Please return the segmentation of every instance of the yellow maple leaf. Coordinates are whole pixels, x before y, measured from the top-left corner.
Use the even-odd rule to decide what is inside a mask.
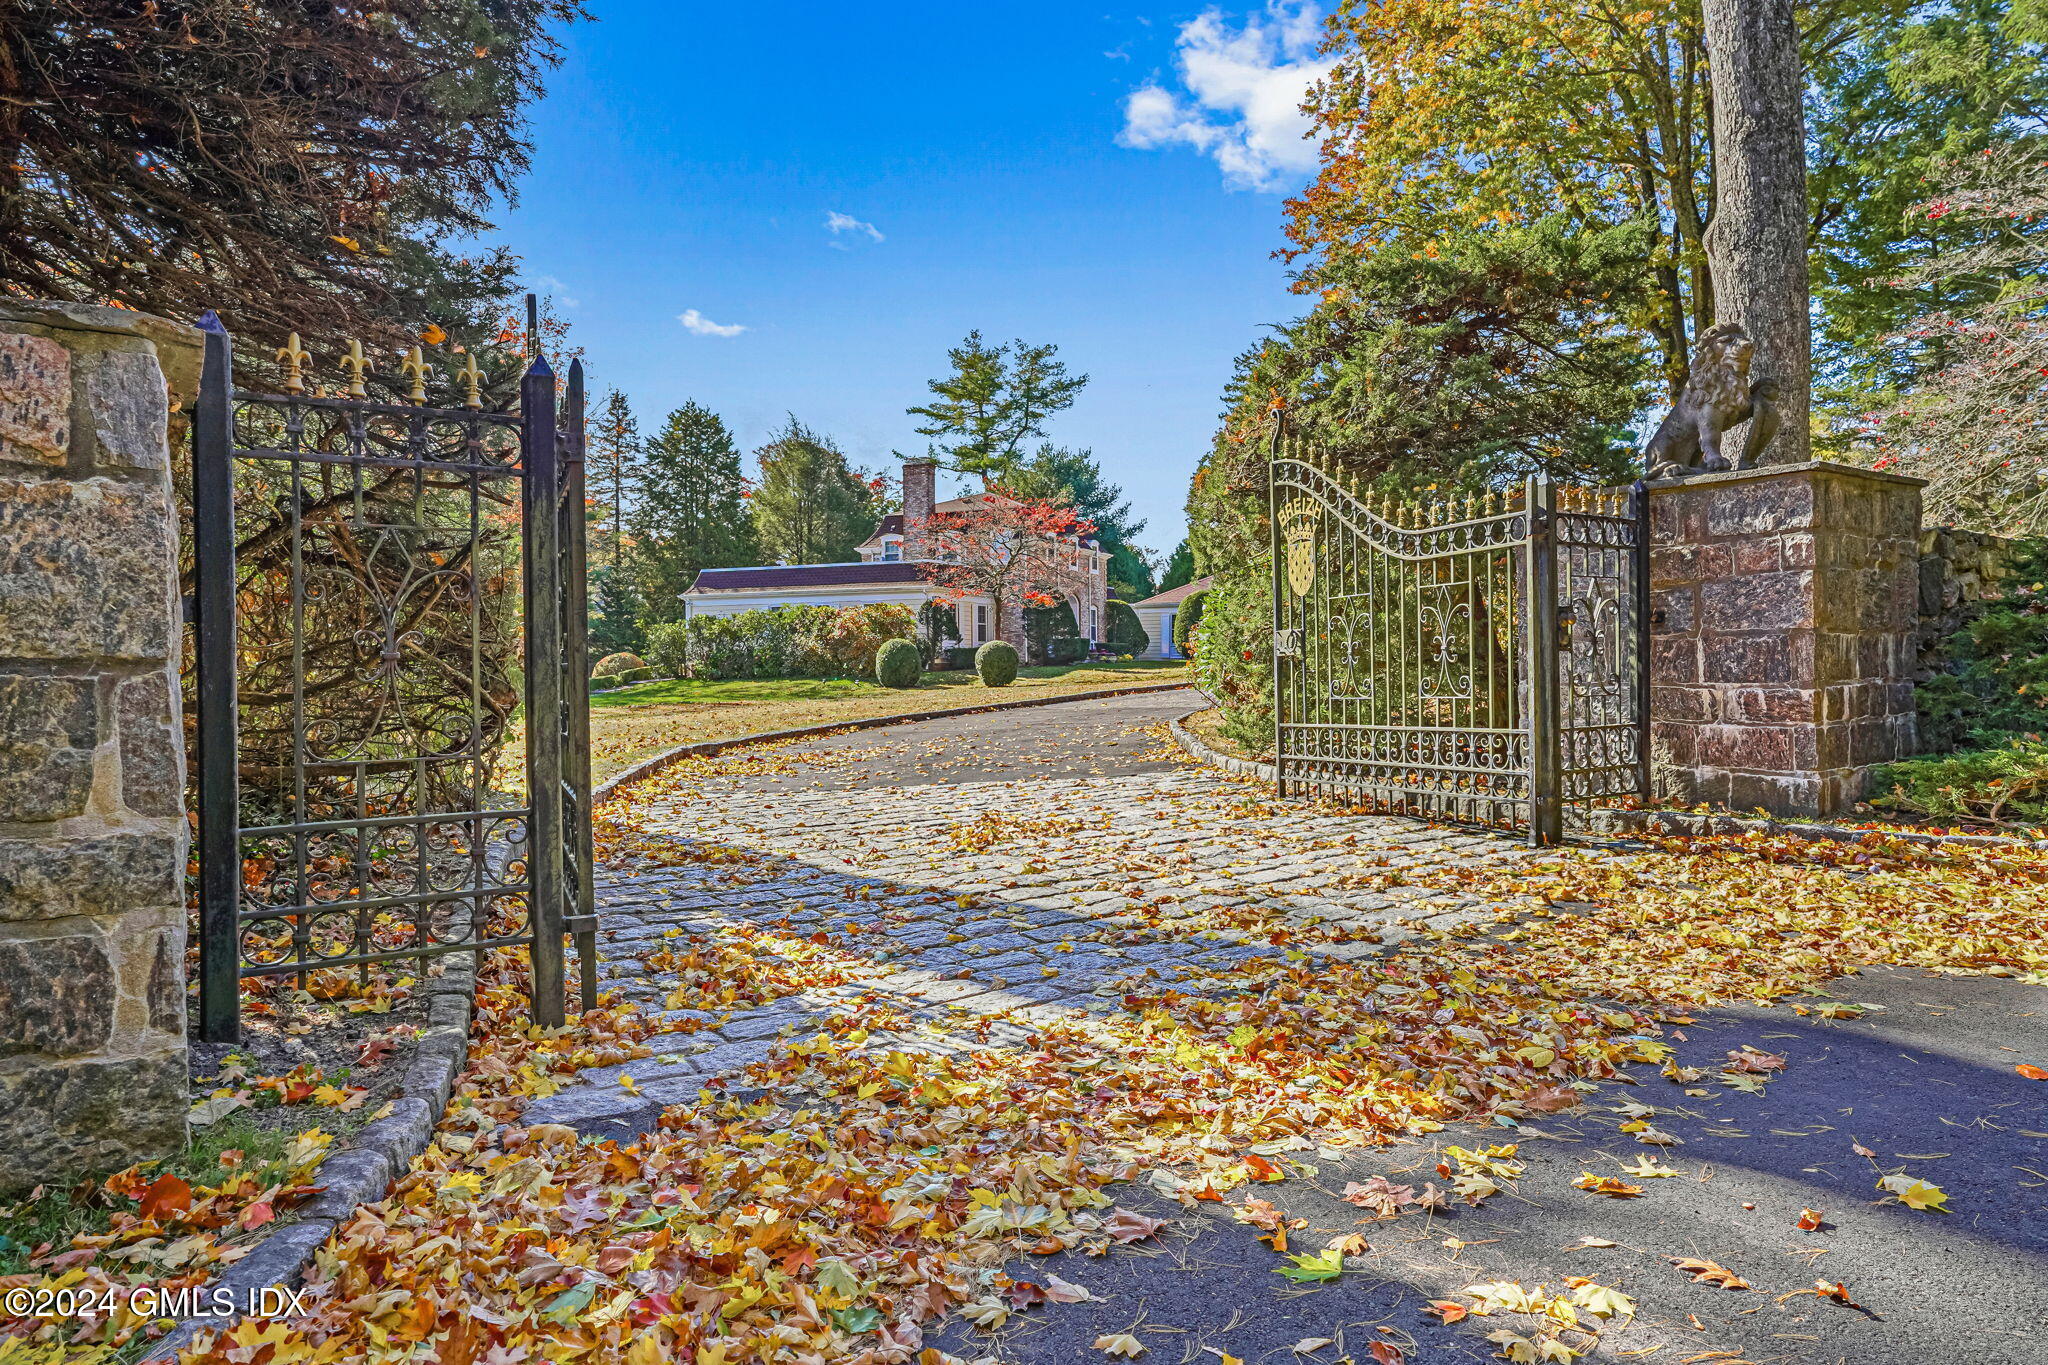
[[[1093,1342],[1094,1348],[1108,1355],[1134,1358],[1146,1352],[1147,1348],[1136,1338],[1127,1332],[1100,1336]]]
[[[1914,1210],[1950,1213],[1945,1206],[1947,1195],[1940,1187],[1905,1174],[1896,1174],[1881,1178],[1877,1183],[1878,1189],[1894,1196]]]

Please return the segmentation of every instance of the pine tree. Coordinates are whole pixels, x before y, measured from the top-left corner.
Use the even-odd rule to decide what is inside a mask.
[[[1184,538],[1175,548],[1168,559],[1159,581],[1157,591],[1164,592],[1191,583],[1196,576],[1192,552],[1188,541]]]
[[[587,479],[589,494],[600,510],[605,563],[613,567],[622,564],[627,513],[640,480],[643,455],[637,421],[624,394],[611,390],[590,429]]]
[[[760,485],[752,501],[754,522],[763,555],[773,562],[792,564],[849,562],[857,557],[857,547],[874,533],[880,511],[878,483],[849,468],[845,456],[830,439],[817,434],[793,418],[756,453],[761,472]]]
[[[939,438],[932,450],[957,470],[980,477],[985,488],[1005,483],[1018,472],[1024,442],[1044,435],[1045,420],[1070,406],[1088,382],[1088,375],[1069,375],[1053,344],[1029,344],[1020,340],[1004,345],[988,346],[977,329],[947,354],[953,371],[945,378],[927,382],[934,397],[930,403],[908,409],[909,415],[926,417],[928,425],[915,428],[918,434]]]
[[[673,621],[682,618],[681,594],[689,589],[701,569],[745,565],[758,557],[739,451],[721,417],[692,401],[670,413],[661,432],[645,444],[638,497],[629,514],[633,564],[642,599],[642,625]]]

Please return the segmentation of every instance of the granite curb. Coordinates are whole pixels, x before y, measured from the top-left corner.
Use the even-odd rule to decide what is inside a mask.
[[[968,715],[1121,696],[1192,688],[1193,684],[1184,681],[1124,686],[1048,697],[1038,697],[851,720],[751,734],[728,739],[693,742],[662,751],[595,786],[590,797],[593,808],[611,799],[622,789],[653,776],[672,764],[687,758],[713,755],[733,748]]]
[[[465,1056],[474,1007],[475,959],[472,953],[449,954],[443,976],[427,981],[429,1027],[417,1041],[400,1094],[390,1102],[391,1112],[360,1129],[345,1148],[324,1160],[316,1176],[325,1187],[287,1224],[258,1244],[248,1255],[232,1263],[206,1286],[211,1291],[227,1290],[235,1303],[248,1303],[256,1290],[296,1284],[318,1250],[360,1205],[382,1199],[390,1185],[429,1144]],[[201,1330],[232,1327],[240,1316],[185,1318],[140,1357],[142,1364],[173,1361]]]
[[[1170,733],[1177,745],[1197,760],[1228,773],[1269,782],[1277,782],[1277,772],[1274,764],[1238,758],[1224,754],[1204,742],[1186,728],[1184,722],[1193,716],[1215,707],[1212,699],[1205,705],[1194,708],[1168,723]]]

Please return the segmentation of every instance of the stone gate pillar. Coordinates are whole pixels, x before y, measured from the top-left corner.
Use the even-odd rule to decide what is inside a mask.
[[[186,1135],[184,759],[179,687],[181,642],[175,501],[171,481],[166,374],[187,399],[196,391],[199,334],[191,328],[112,308],[0,301],[0,1192],[179,1149]]]
[[[1822,461],[1651,483],[1651,734],[1654,776],[1659,798],[1806,818],[1839,812],[1861,798],[1870,768],[1915,752],[1914,676],[1918,623],[1921,481]]]

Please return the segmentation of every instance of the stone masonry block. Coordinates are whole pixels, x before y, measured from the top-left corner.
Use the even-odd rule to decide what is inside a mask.
[[[104,1048],[113,1034],[118,990],[115,966],[97,932],[54,937],[0,940],[0,1059],[36,1052],[62,1056],[88,1053]]]
[[[177,816],[182,813],[184,776],[183,737],[173,709],[169,674],[155,673],[122,680],[117,691],[123,801],[132,811],[149,816]]]
[[[174,523],[166,487],[107,481],[25,480],[0,477],[0,655],[29,659],[96,659],[147,661],[167,659],[173,649],[171,584],[174,580]]]
[[[61,466],[67,458],[71,405],[71,365],[68,351],[52,339],[21,333],[0,333],[0,459],[50,466]]]
[[[1803,529],[1813,524],[1816,501],[1812,482],[1806,478],[1775,475],[1748,480],[1705,485],[1694,491],[1715,493],[1706,513],[1706,533],[1711,536],[1768,535]]]
[[[71,915],[116,913],[135,907],[177,906],[183,903],[184,840],[181,825],[166,822],[157,828],[140,827],[96,834],[41,838],[0,836],[0,921],[52,920]]]
[[[0,1074],[0,1190],[15,1189],[66,1175],[120,1167],[182,1148],[186,1135],[186,1060],[183,1045],[156,1054],[116,1058],[88,1058],[68,1063]]]
[[[84,408],[93,440],[92,459],[97,467],[148,470],[169,469],[168,422],[164,375],[155,355],[145,350],[113,350],[98,353],[86,364],[83,385]]]
[[[0,674],[0,823],[33,823],[59,820],[82,814],[87,807],[93,787],[95,755],[100,733],[95,679],[40,675]]]
[[[1703,626],[1710,631],[1751,631],[1795,628],[1814,625],[1813,574],[1807,570],[1770,573],[1736,573],[1732,576],[1704,582],[1700,588]]]

